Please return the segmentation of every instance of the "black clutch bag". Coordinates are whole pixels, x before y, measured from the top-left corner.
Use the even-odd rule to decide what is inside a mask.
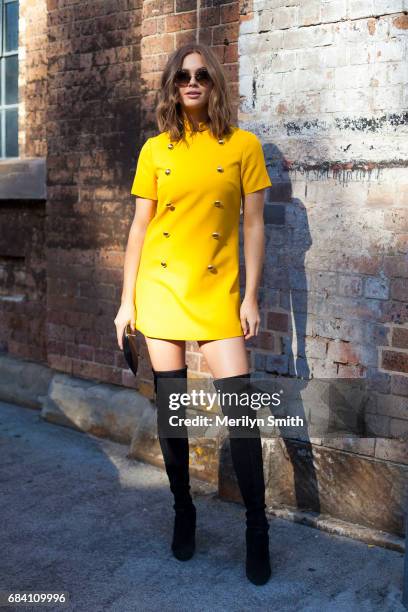
[[[129,367],[135,376],[136,376],[138,365],[138,351],[136,335],[136,330],[132,331],[130,324],[128,323],[124,329],[122,337],[123,353],[126,361]]]

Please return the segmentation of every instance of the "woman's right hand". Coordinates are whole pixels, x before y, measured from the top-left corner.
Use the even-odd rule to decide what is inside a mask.
[[[118,344],[120,349],[123,350],[122,339],[123,333],[126,326],[129,322],[133,332],[135,329],[135,307],[133,303],[127,302],[121,303],[121,305],[114,321],[116,328]]]

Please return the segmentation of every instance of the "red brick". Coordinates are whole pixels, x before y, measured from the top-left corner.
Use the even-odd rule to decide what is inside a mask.
[[[213,44],[225,44],[225,40],[226,42],[231,43],[238,41],[238,24],[234,23],[228,24],[213,27]]]
[[[165,32],[177,32],[192,29],[197,27],[197,16],[196,11],[192,11],[192,12],[166,16],[165,27]]]
[[[401,278],[392,281],[391,286],[391,298],[405,302],[408,302],[408,280]]]
[[[381,366],[383,369],[398,372],[408,373],[408,353],[399,352],[397,351],[383,350],[381,358]]]
[[[221,22],[224,23],[239,22],[239,2],[234,2],[230,4],[226,4],[221,7]]]
[[[392,332],[391,343],[393,347],[402,348],[408,348],[408,327],[393,327]]]
[[[288,332],[288,313],[271,312],[267,312],[267,328],[276,331]]]
[[[360,356],[358,350],[349,342],[334,341],[330,341],[328,345],[327,359],[336,363],[347,364],[351,365],[360,363]]]
[[[386,275],[392,278],[396,278],[400,277],[404,278],[408,278],[408,257],[401,255],[396,256],[384,256],[384,271]]]

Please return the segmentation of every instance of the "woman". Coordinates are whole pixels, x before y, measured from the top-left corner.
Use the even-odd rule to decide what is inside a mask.
[[[172,438],[169,434],[169,393],[186,391],[187,373],[185,342],[196,340],[213,376],[215,389],[221,393],[250,391],[250,373],[245,341],[258,333],[260,319],[257,302],[257,294],[263,261],[264,239],[263,211],[264,189],[272,185],[266,169],[261,144],[255,134],[231,125],[231,103],[228,84],[219,61],[210,48],[202,44],[187,44],[176,50],[169,59],[162,74],[156,117],[160,133],[146,140],[141,150],[131,191],[136,197],[136,212],[131,228],[124,262],[124,283],[120,308],[115,320],[119,345],[122,349],[122,333],[127,322],[145,335],[153,372],[156,397],[159,439],[174,501],[175,516],[172,546],[173,555],[182,561],[192,557],[195,547],[196,510],[190,494],[189,475],[189,451],[187,429],[180,426]],[[264,584],[270,578],[268,523],[265,513],[265,490],[259,429],[250,435],[242,427],[240,432],[229,431],[232,460],[246,509],[246,575],[254,584]],[[245,244],[246,286],[244,299],[240,305],[239,264],[239,224],[241,200],[244,206],[243,228]],[[236,402],[231,407],[221,402],[224,414],[245,414],[249,410]]]

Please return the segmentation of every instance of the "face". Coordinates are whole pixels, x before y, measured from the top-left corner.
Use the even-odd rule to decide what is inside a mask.
[[[203,109],[207,107],[210,93],[213,85],[210,79],[207,83],[204,81],[198,81],[196,77],[196,73],[199,69],[206,68],[206,65],[202,57],[199,53],[194,52],[186,56],[183,61],[182,68],[183,70],[187,70],[191,76],[189,84],[175,85],[178,90],[180,103],[187,110],[194,110]]]

